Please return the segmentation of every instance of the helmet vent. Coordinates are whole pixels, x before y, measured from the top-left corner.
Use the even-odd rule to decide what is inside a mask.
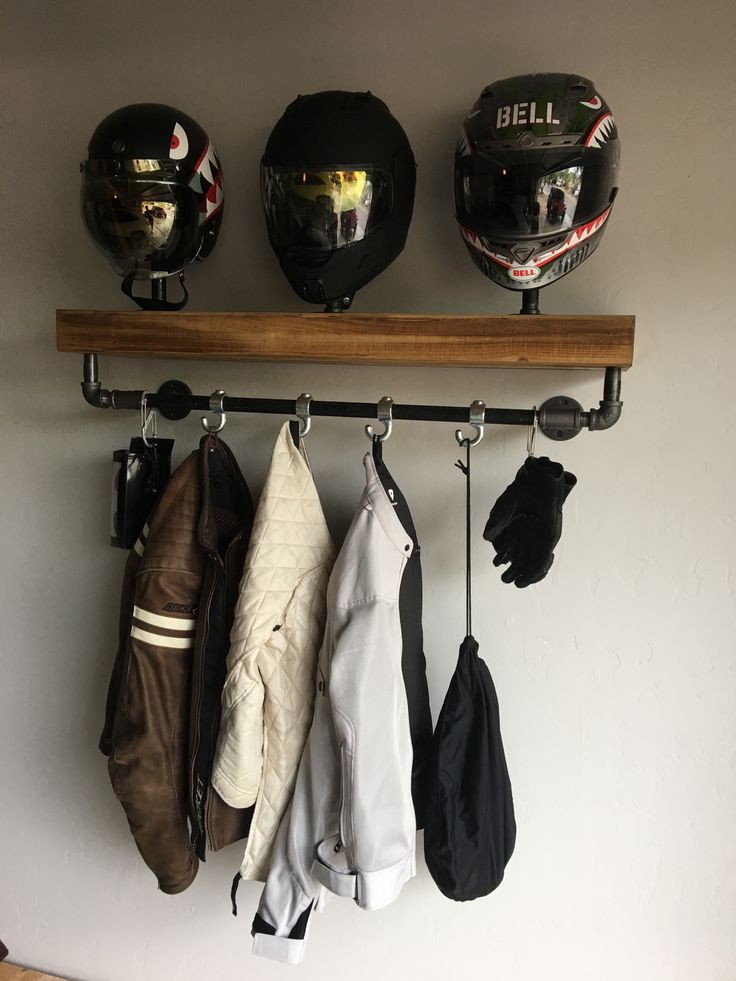
[[[549,239],[538,242],[537,247],[538,251],[545,251],[556,247],[566,241],[567,237],[566,233]]]
[[[590,244],[586,243],[574,250],[562,259],[560,263],[559,268],[562,275],[569,272],[585,260],[590,250]]]
[[[517,261],[521,263],[526,263],[534,251],[533,246],[518,246],[511,249],[512,254]]]

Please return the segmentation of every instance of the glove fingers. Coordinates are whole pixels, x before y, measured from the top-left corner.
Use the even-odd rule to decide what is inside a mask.
[[[494,566],[498,566],[513,560],[514,555],[518,550],[519,546],[516,540],[508,536],[493,543],[497,553],[493,560]]]
[[[530,569],[522,576],[516,582],[517,587],[524,588],[540,581],[545,578],[553,563],[554,559],[553,553],[541,566],[537,566]]]
[[[528,564],[528,558],[526,549],[521,548],[515,553],[510,565],[505,571],[502,576],[502,581],[506,583],[513,582],[525,574]]]

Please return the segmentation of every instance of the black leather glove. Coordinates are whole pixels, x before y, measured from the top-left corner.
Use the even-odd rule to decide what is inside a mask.
[[[496,552],[494,566],[511,563],[502,575],[502,580],[522,588],[539,581],[546,576],[554,560],[554,549],[559,541],[562,528],[562,506],[578,479],[547,457],[529,457],[519,470],[513,482],[507,487],[493,507],[482,537],[491,542]]]

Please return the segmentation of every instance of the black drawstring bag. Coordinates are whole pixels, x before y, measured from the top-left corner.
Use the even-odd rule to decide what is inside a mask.
[[[457,664],[435,729],[430,763],[431,781],[429,790],[430,804],[425,821],[424,851],[428,868],[439,889],[447,897],[457,901],[473,900],[490,893],[502,882],[505,868],[514,850],[516,830],[511,786],[502,743],[497,696],[488,667],[478,655],[478,642],[468,635],[461,645]]]
[[[467,478],[466,636],[460,648],[458,660],[433,736],[429,764],[428,806],[425,819],[424,848],[427,865],[436,885],[445,896],[456,901],[472,900],[491,893],[502,881],[505,868],[514,850],[516,831],[511,785],[501,738],[498,699],[488,667],[478,654],[478,644],[471,632],[470,501],[470,446],[467,442],[467,464],[457,463]]]

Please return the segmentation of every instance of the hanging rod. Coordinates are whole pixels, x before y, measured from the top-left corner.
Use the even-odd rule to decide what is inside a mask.
[[[183,419],[193,410],[206,411],[210,410],[210,396],[194,395],[186,384],[180,381],[170,381],[163,384],[156,393],[133,390],[103,389],[100,382],[97,354],[86,353],[84,357],[84,380],[81,384],[84,397],[93,407],[133,410],[139,410],[145,393],[147,408],[157,408],[168,419]],[[540,430],[552,440],[566,440],[575,436],[583,429],[598,431],[611,428],[620,418],[623,404],[620,399],[621,371],[620,367],[609,367],[605,369],[604,392],[598,409],[583,410],[581,404],[571,397],[557,396],[546,400],[536,411]],[[465,406],[393,404],[392,412],[393,419],[455,423],[468,422],[469,408]],[[282,399],[250,398],[224,395],[221,406],[225,412],[244,412],[296,416],[296,400]],[[311,416],[377,419],[377,403],[311,400],[309,411]],[[533,426],[536,409],[485,408],[485,423],[491,425],[510,425]]]

